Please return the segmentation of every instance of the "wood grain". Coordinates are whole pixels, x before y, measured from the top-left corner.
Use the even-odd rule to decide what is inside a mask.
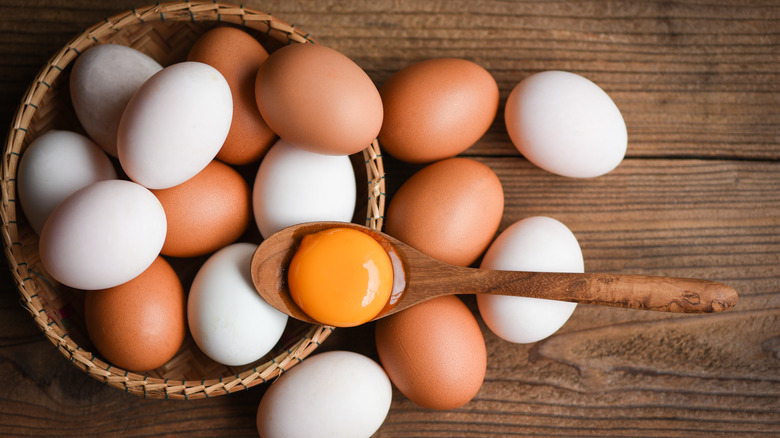
[[[774,0],[602,1],[413,1],[398,0],[252,1],[245,6],[270,12],[310,32],[317,41],[341,51],[365,68],[377,85],[408,63],[433,57],[456,56],[480,62],[498,80],[502,101],[520,79],[539,70],[562,69],[586,75],[612,95],[626,119],[629,135],[628,157],[613,173],[591,180],[570,180],[539,171],[518,154],[506,135],[501,111],[487,135],[463,154],[491,166],[502,182],[507,202],[500,230],[531,214],[553,216],[569,226],[581,243],[587,271],[694,277],[725,282],[741,294],[735,309],[712,315],[676,315],[581,305],[554,337],[529,345],[510,344],[497,338],[481,322],[489,357],[486,381],[474,400],[458,410],[440,412],[421,409],[395,390],[390,414],[377,437],[588,436],[661,436],[665,437],[774,436],[780,435],[780,31],[780,4]],[[254,415],[265,388],[199,401],[145,400],[100,384],[75,369],[44,338],[20,306],[9,275],[3,271],[0,299],[0,371],[4,385],[0,395],[0,436],[255,436]],[[80,31],[103,18],[145,3],[127,0],[106,3],[93,0],[0,0],[0,117],[8,124],[31,78],[58,48]],[[376,358],[372,325],[335,331],[321,349],[350,349]],[[386,158],[388,196],[419,167]],[[472,297],[463,300],[476,311]]]

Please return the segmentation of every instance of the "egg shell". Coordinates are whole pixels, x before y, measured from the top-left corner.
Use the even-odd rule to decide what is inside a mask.
[[[100,354],[111,364],[130,371],[148,371],[164,365],[178,352],[186,333],[185,296],[182,284],[170,264],[161,257],[157,257],[153,263],[141,274],[132,280],[112,288],[101,290],[87,291],[85,296],[84,315],[89,336]]]
[[[164,208],[167,220],[167,235],[161,251],[164,255],[179,257],[193,257],[207,254],[233,242],[241,236],[251,221],[251,194],[248,184],[236,170],[225,164],[215,160],[204,169],[192,178],[179,185],[166,189],[152,191]]]
[[[114,44],[101,44],[88,49],[76,58],[69,79],[70,93],[73,106],[80,123],[89,136],[106,152],[113,156],[117,156],[117,134],[121,117],[128,102],[142,84],[163,67],[148,55],[130,47]]]
[[[233,115],[229,133],[216,158],[226,163],[235,165],[246,164],[259,160],[267,151],[276,139],[276,135],[262,118],[258,109],[254,92],[256,76],[260,66],[268,57],[268,53],[258,41],[247,33],[237,28],[224,26],[212,29],[199,37],[188,54],[188,61],[197,61],[211,65],[223,74],[231,89],[233,101]]]
[[[416,404],[430,409],[441,410],[455,409],[469,402],[478,392],[485,378],[487,358],[484,338],[475,317],[468,308],[458,297],[450,295],[432,299],[377,321],[375,329],[376,346],[381,363],[393,383],[407,397]]]
[[[258,245],[247,243],[234,243],[219,250],[209,257],[196,274],[189,292],[187,307],[188,326],[197,345],[210,358],[222,364],[232,366],[241,366],[258,360],[271,350],[280,338],[285,328],[288,317],[265,302],[257,292],[252,281],[250,271],[251,258]]]
[[[380,88],[384,109],[383,125],[378,137],[383,149],[400,160],[416,163],[425,163],[455,156],[477,142],[486,132],[495,118],[499,103],[499,91],[497,83],[490,73],[478,64],[464,59],[454,58],[439,58],[422,61],[408,66],[392,75]]]
[[[475,262],[487,248],[497,232],[503,212],[504,198],[502,186],[497,176],[489,167],[472,159],[457,157],[436,162],[421,169],[401,185],[388,206],[385,223],[385,232],[429,256],[454,265],[468,266]]]
[[[318,154],[298,148],[280,139],[274,145],[260,164],[253,186],[253,211],[255,221],[262,236],[266,238],[275,232],[292,225],[312,221],[333,221],[350,222],[354,214],[357,190],[355,176],[349,157]]]
[[[149,190],[133,182],[124,180],[104,180],[92,184],[76,192],[67,198],[54,210],[44,226],[39,243],[39,253],[44,266],[52,277],[64,284],[78,289],[93,290],[113,287],[133,279],[149,267],[158,255],[164,243],[167,225],[163,207]]]
[[[24,152],[19,163],[17,178],[19,201],[26,218],[35,232],[40,235],[46,221],[53,210],[66,198],[70,195],[94,182],[117,178],[116,172],[109,158],[101,148],[88,138],[75,132],[60,130],[51,130],[35,139]]]
[[[181,62],[164,68],[145,82],[132,97],[124,112],[120,123],[117,140],[118,156],[123,169],[132,180],[151,189],[163,189],[177,185],[189,179],[206,167],[218,153],[228,134],[232,118],[233,104],[230,88],[226,80],[215,68],[201,62]]]
[[[627,150],[627,130],[625,122],[616,104],[600,87],[585,77],[573,73],[561,71],[546,71],[531,75],[517,84],[508,96],[505,109],[505,121],[508,133],[514,145],[528,160],[543,169],[562,176],[577,178],[591,178],[603,175],[613,170],[622,162]]]
[[[550,217],[537,216],[526,218],[514,223],[502,232],[491,245],[483,258],[480,267],[484,269],[544,272],[584,272],[584,261],[578,241],[572,232],[561,222]],[[563,326],[576,308],[576,303],[533,298],[490,295],[478,295],[477,301],[480,314],[490,330],[503,339],[515,343],[531,343],[547,338]]]
[[[257,426],[260,437],[315,437],[362,438],[372,436],[380,427],[388,414],[392,399],[392,389],[390,381],[382,368],[370,358],[354,352],[337,350],[317,354],[308,358],[284,374],[269,387],[261,400],[257,413]]]
[[[349,58],[335,50],[319,44],[292,44],[274,51],[258,70],[255,89],[257,104],[261,114],[273,131],[286,141],[298,147],[321,154],[347,155],[359,152],[370,144],[376,137],[382,125],[383,109],[378,90],[367,74]]]

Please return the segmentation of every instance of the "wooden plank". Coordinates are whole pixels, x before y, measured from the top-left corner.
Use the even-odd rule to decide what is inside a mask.
[[[500,84],[502,102],[516,83],[533,72],[554,69],[570,70],[588,77],[607,91],[621,108],[629,129],[629,156],[678,157],[700,156],[763,159],[780,159],[780,73],[777,67],[780,61],[780,6],[770,1],[741,2],[739,6],[713,2],[619,2],[612,4],[597,2],[478,2],[458,1],[445,4],[410,2],[366,2],[348,7],[334,2],[244,2],[245,6],[271,12],[311,33],[313,37],[355,59],[380,86],[392,73],[414,61],[435,57],[454,56],[475,60],[489,70]],[[79,31],[102,18],[138,5],[127,0],[97,7],[91,1],[79,0],[54,8],[54,2],[42,2],[41,8],[30,8],[27,2],[5,1],[0,19],[0,43],[9,55],[0,60],[1,70],[23,68],[11,78],[2,77],[2,117],[8,120],[27,83],[51,53]],[[468,152],[481,155],[518,154],[506,140],[501,112],[490,133]]]

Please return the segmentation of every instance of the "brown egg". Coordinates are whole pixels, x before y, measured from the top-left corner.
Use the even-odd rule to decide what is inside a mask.
[[[420,304],[388,317],[378,320],[375,329],[376,346],[381,363],[394,385],[413,402],[428,409],[445,410],[460,407],[472,399],[479,390],[485,378],[487,357],[484,339],[475,317],[465,304],[457,296],[444,296]]]
[[[497,176],[489,167],[472,159],[457,157],[430,164],[416,173],[405,182],[393,197],[387,209],[384,231],[424,253],[439,260],[458,266],[468,266],[475,262],[487,248],[497,232],[503,212],[504,202],[503,189]]]
[[[488,71],[473,62],[456,58],[440,58],[419,62],[406,67],[391,76],[380,89],[385,112],[379,140],[384,150],[400,160],[417,163],[425,163],[455,156],[477,142],[486,132],[495,118],[499,103],[499,90],[496,81]]]
[[[165,255],[180,257],[192,257],[207,254],[233,242],[243,234],[252,217],[249,186],[239,173],[224,163],[214,160],[203,170],[186,182],[170,188],[152,191],[163,206],[167,222],[167,234],[161,253]]]
[[[302,149],[329,155],[349,155],[360,151],[368,146],[376,137],[381,127],[383,112],[382,103],[377,88],[369,77],[357,64],[336,50],[317,44],[290,44],[273,52],[258,72],[255,90],[259,110],[269,125],[282,139]]]
[[[87,291],[85,298],[85,320],[89,336],[99,353],[111,364],[130,371],[146,371],[160,367],[170,360],[178,351],[184,339],[186,331],[185,307],[186,303],[183,287],[172,267],[163,258],[158,257],[147,270],[129,282],[108,289]]]
[[[268,57],[268,53],[255,38],[240,29],[229,27],[217,27],[200,36],[189,52],[188,60],[206,63],[217,69],[225,77],[231,90],[233,99],[233,114],[230,130],[224,143],[216,158],[230,164],[246,164],[260,159],[275,141],[276,135],[268,126],[261,116],[256,104],[254,92],[255,79],[260,66]]]

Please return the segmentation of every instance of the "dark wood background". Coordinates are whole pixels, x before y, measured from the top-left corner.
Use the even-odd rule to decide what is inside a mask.
[[[506,135],[501,112],[485,138],[464,153],[487,164],[499,174],[507,199],[501,229],[529,215],[548,215],[567,223],[582,244],[586,270],[699,277],[726,282],[740,291],[740,302],[732,311],[708,316],[691,316],[580,306],[558,334],[532,345],[512,345],[484,330],[489,357],[486,381],[474,400],[459,409],[441,413],[419,408],[395,390],[391,411],[377,437],[417,436],[776,436],[780,434],[780,3],[775,0],[607,1],[405,1],[401,0],[299,1],[243,1],[245,6],[269,12],[308,31],[319,42],[339,50],[360,64],[378,85],[409,62],[449,55],[473,60],[488,69],[499,82],[502,103],[515,83],[537,70],[562,69],[585,75],[611,94],[626,119],[629,135],[628,157],[612,174],[591,180],[571,180],[540,171],[518,155]],[[152,401],[129,395],[89,378],[62,358],[23,310],[9,274],[3,270],[0,295],[0,435],[43,436],[253,436],[255,413],[264,389],[260,387],[228,396],[196,401]],[[56,50],[89,25],[145,2],[81,0],[0,0],[0,118],[7,128],[28,84]],[[372,326],[336,331],[322,349],[346,349],[375,356]],[[417,168],[386,160],[390,195]]]

